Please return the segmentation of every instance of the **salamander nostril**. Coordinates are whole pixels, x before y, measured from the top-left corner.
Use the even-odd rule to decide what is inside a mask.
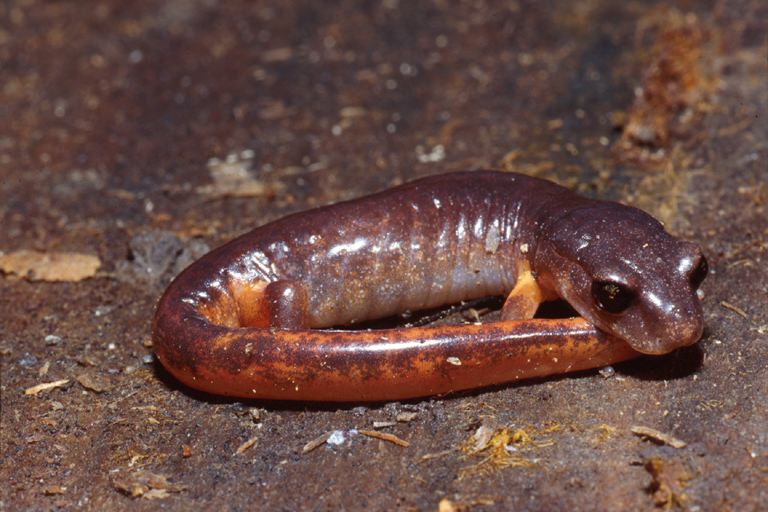
[[[689,280],[693,289],[697,290],[707,276],[708,272],[708,263],[705,257],[702,255],[699,261],[696,265],[691,273]]]

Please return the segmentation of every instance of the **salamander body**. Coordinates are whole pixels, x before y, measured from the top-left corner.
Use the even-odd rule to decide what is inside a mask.
[[[359,199],[294,214],[255,229],[204,256],[176,277],[160,300],[151,327],[157,357],[174,376],[191,387],[213,393],[256,398],[339,401],[392,400],[436,394],[615,363],[643,353],[660,354],[697,342],[703,331],[702,310],[695,292],[707,274],[707,263],[698,245],[669,236],[658,221],[640,210],[616,203],[585,198],[548,181],[511,173],[482,171],[432,176]],[[319,330],[492,295],[507,296],[498,323],[385,330]],[[532,318],[541,302],[559,297],[566,299],[583,318],[546,320]]]

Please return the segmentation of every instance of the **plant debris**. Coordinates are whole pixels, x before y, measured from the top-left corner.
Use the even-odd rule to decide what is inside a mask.
[[[169,496],[168,492],[173,492],[177,493],[188,489],[189,487],[185,485],[174,485],[168,482],[165,476],[152,473],[141,470],[129,475],[123,480],[115,480],[114,483],[116,489],[129,495],[133,498],[142,497],[146,499],[162,499]]]
[[[302,455],[310,452],[325,443],[326,443],[329,438],[333,435],[334,431],[328,431],[315,439],[304,445],[302,451]]]
[[[70,282],[77,282],[95,275],[102,263],[97,256],[72,252],[50,252],[46,253],[30,250],[20,250],[4,256],[0,256],[0,270],[34,281],[39,280],[53,282],[59,281]]]
[[[516,466],[534,467],[534,460],[525,458],[519,454],[520,449],[529,445],[535,448],[541,448],[553,445],[553,441],[547,439],[543,441],[534,441],[525,429],[518,428],[512,432],[506,427],[494,430],[492,434],[488,439],[488,430],[482,425],[465,444],[462,449],[468,456],[482,453],[486,455],[481,461],[462,471],[461,476],[476,474],[487,474],[499,469]],[[541,435],[559,429],[559,425],[555,423],[537,434]]]
[[[359,430],[359,433],[370,437],[374,437],[394,443],[404,447],[409,447],[411,444],[403,440],[394,435],[390,434],[373,431],[363,430]]]
[[[647,458],[643,461],[643,467],[650,473],[652,480],[649,490],[652,494],[654,503],[657,507],[664,506],[667,510],[674,506],[679,506],[684,507],[687,498],[683,491],[684,485],[693,478],[680,461],[668,461],[657,455],[654,456]]]
[[[638,21],[635,44],[639,54],[645,55],[646,65],[642,85],[637,88],[634,102],[615,124],[623,128],[621,140],[614,146],[614,151],[632,153],[643,147],[665,147],[688,120],[680,114],[690,109],[693,115],[706,111],[706,101],[714,86],[714,81],[706,72],[709,67],[702,64],[711,53],[710,46],[712,39],[711,29],[705,21],[690,13],[685,13],[673,8],[658,8]]]
[[[721,305],[722,306],[735,312],[741,316],[748,319],[748,315],[741,309],[727,302],[723,301],[722,300]]]
[[[640,426],[634,426],[629,429],[637,435],[644,436],[668,445],[678,449],[686,447],[687,443],[672,436],[664,433],[652,428]]]
[[[96,375],[89,374],[87,373],[83,373],[77,377],[77,381],[84,387],[97,393],[101,393],[110,389],[111,387],[104,379]]]
[[[475,444],[471,447],[473,452],[477,452],[485,448],[492,437],[494,432],[494,427],[483,424],[478,428],[473,436],[475,440]]]
[[[46,496],[59,495],[64,494],[68,488],[66,486],[54,485],[48,485],[43,490],[43,494],[48,495]]]
[[[239,153],[231,153],[223,160],[213,158],[208,161],[207,166],[214,184],[196,187],[196,192],[213,200],[222,199],[228,197],[272,197],[285,189],[285,185],[278,183],[267,183],[255,178],[251,169],[254,158],[253,151],[245,150]]]
[[[25,395],[34,395],[42,391],[54,388],[63,386],[70,381],[66,379],[55,381],[53,382],[40,384],[32,387],[25,390]]]
[[[430,460],[448,455],[457,451],[453,448],[446,450],[437,453],[427,454],[421,457],[417,464]]]
[[[236,449],[235,455],[239,455],[246,451],[249,448],[256,444],[258,438],[258,434],[257,436],[254,436],[240,445],[237,450]]]

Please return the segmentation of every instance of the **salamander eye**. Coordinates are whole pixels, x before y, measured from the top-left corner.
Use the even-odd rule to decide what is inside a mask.
[[[693,289],[696,290],[698,289],[706,277],[708,273],[708,263],[705,257],[703,255],[698,263],[691,273],[690,278],[690,282]]]
[[[607,281],[597,281],[592,283],[592,295],[597,306],[602,310],[612,314],[619,314],[627,310],[635,299],[635,293],[624,285],[615,282]]]

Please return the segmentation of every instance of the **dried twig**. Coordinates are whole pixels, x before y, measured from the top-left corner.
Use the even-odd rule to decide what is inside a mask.
[[[634,433],[641,436],[645,436],[673,447],[679,449],[686,447],[687,443],[672,436],[651,428],[642,426],[634,426],[629,429]]]
[[[359,433],[371,437],[373,437],[392,442],[401,446],[406,447],[410,446],[410,444],[394,435],[380,432],[363,430],[359,430]]]

